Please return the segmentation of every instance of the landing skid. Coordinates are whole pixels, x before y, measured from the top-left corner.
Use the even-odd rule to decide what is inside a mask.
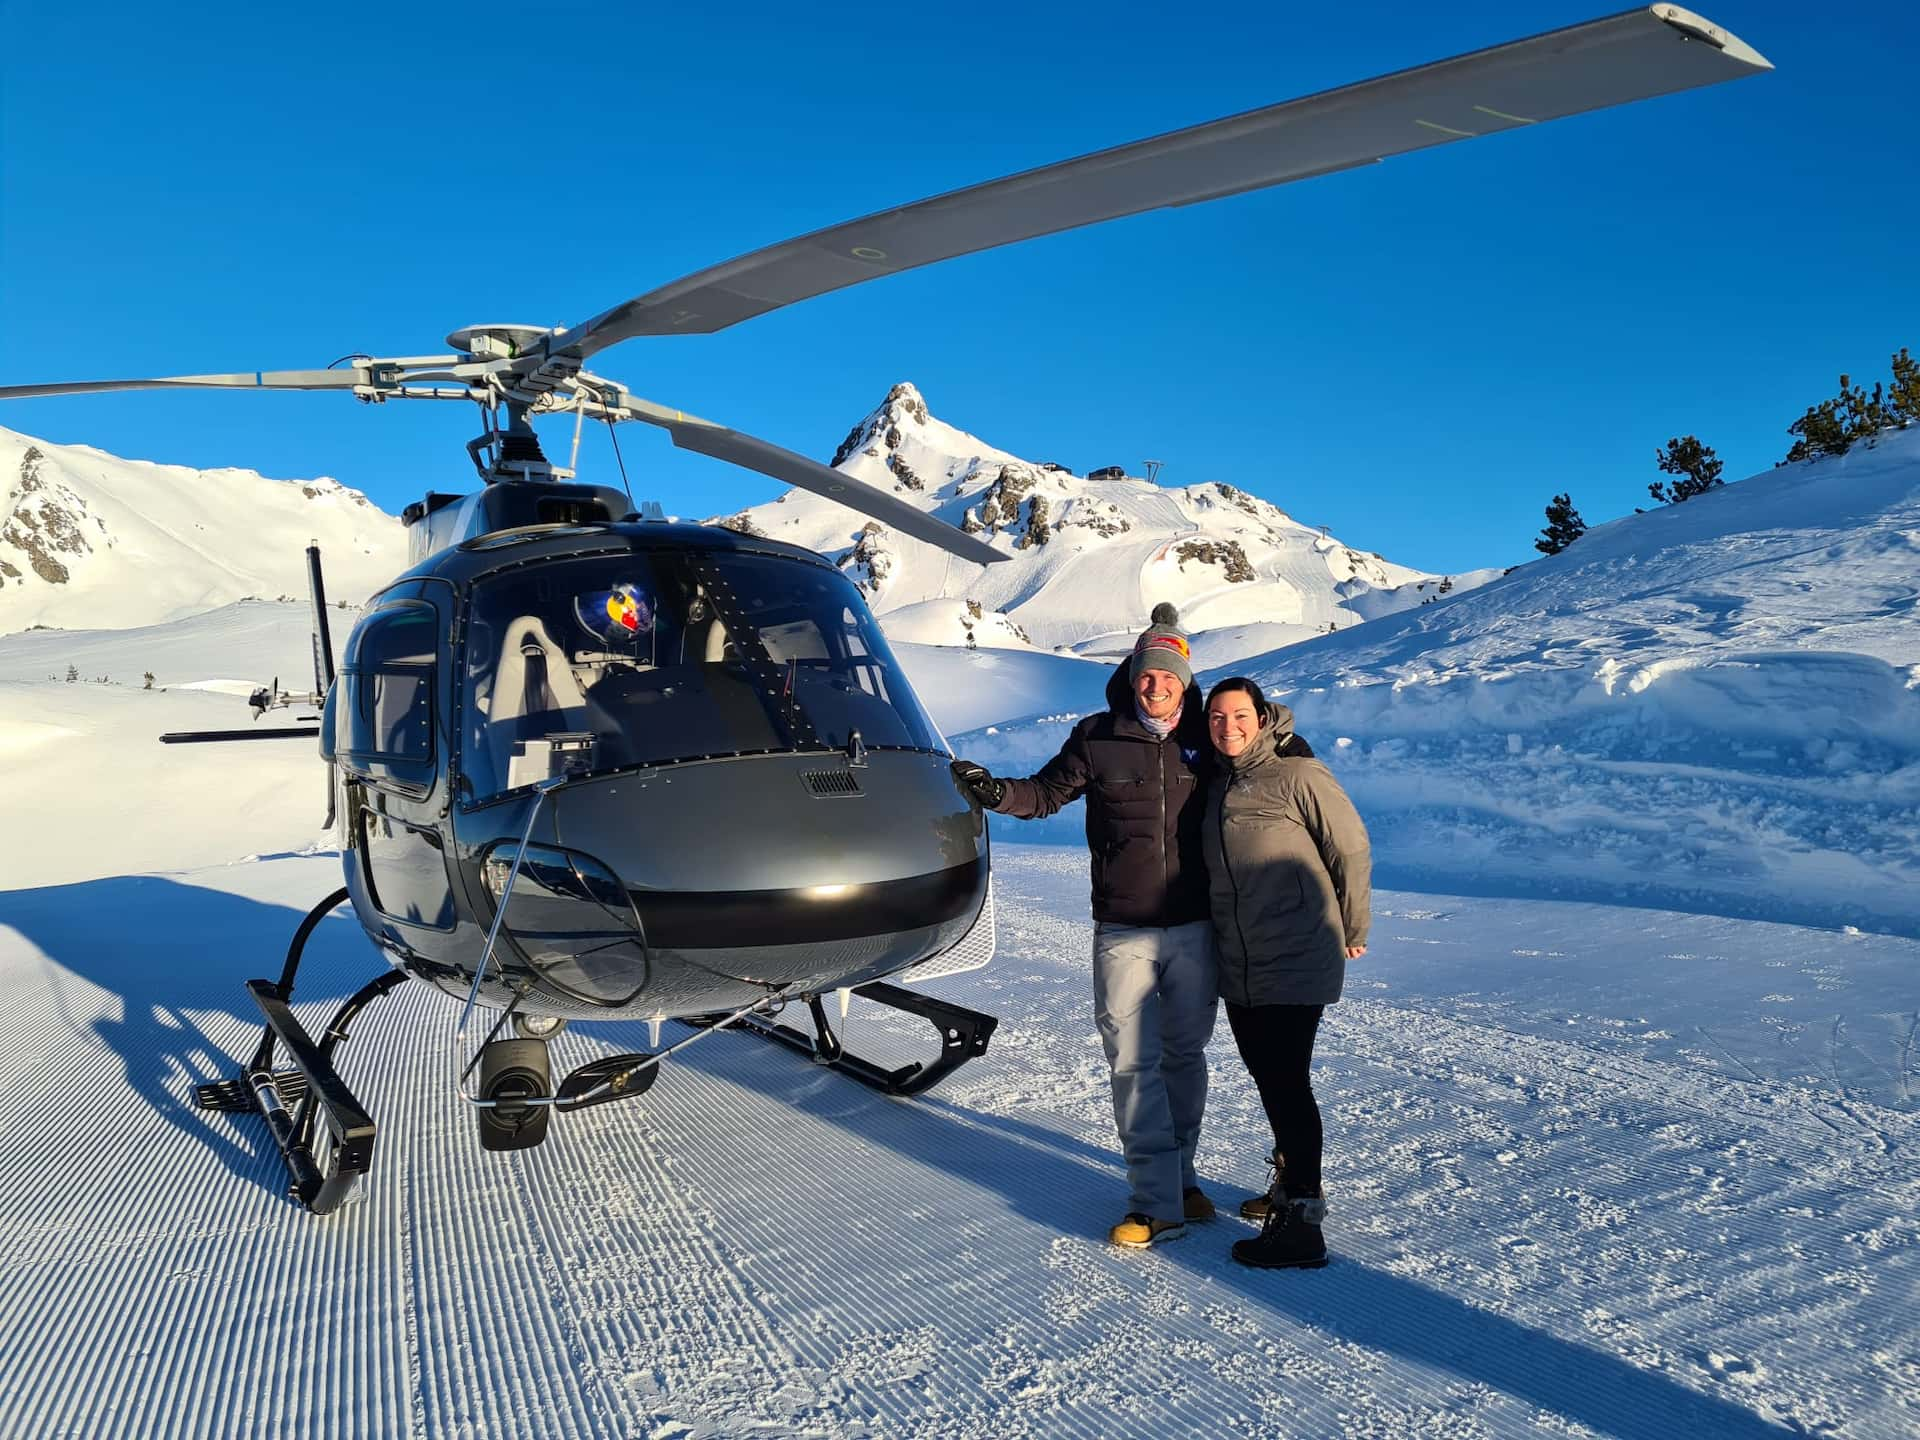
[[[320,920],[348,898],[344,887],[325,898],[309,912],[294,935],[280,981],[251,980],[247,986],[266,1023],[260,1042],[238,1078],[196,1086],[196,1104],[203,1109],[230,1112],[252,1110],[264,1119],[288,1169],[290,1193],[311,1213],[326,1215],[344,1201],[370,1166],[377,1127],[332,1065],[333,1055],[360,1009],[407,979],[402,971],[385,971],[360,989],[338,1009],[319,1042],[315,1042],[290,1009],[293,981],[307,940]],[[274,1069],[275,1045],[283,1048],[292,1068]]]
[[[830,1024],[819,996],[806,997],[815,1034],[757,1016],[744,1017],[734,1028],[770,1039],[871,1087],[896,1096],[914,1096],[928,1090],[967,1061],[985,1054],[998,1018],[884,982],[875,982],[855,988],[853,993],[871,1001],[926,1018],[941,1034],[942,1051],[932,1062],[915,1062],[890,1070],[847,1051]]]
[[[260,1041],[238,1076],[195,1086],[197,1107],[223,1113],[254,1112],[265,1122],[288,1171],[290,1194],[311,1213],[325,1216],[344,1202],[371,1166],[377,1125],[334,1067],[334,1055],[361,1009],[408,979],[404,971],[384,970],[340,1006],[317,1042],[290,1009],[294,980],[307,942],[322,919],[349,898],[343,886],[310,910],[294,934],[279,981],[251,980],[247,987],[265,1022]],[[853,990],[865,999],[923,1017],[940,1032],[941,1051],[935,1059],[888,1069],[848,1051],[830,1024],[819,997],[777,991],[740,1010],[685,1020],[694,1029],[741,1028],[786,1046],[873,1088],[898,1097],[920,1094],[987,1049],[997,1018],[884,982],[874,982]],[[552,1110],[567,1112],[644,1094],[657,1077],[659,1062],[705,1035],[698,1034],[655,1054],[621,1054],[586,1062],[553,1087],[544,1039],[521,1035],[503,1041],[493,1037],[516,1013],[510,1006],[469,1066],[481,1070],[478,1092],[468,1095],[463,1075],[461,1094],[479,1110],[481,1145],[490,1150],[528,1149],[544,1140]],[[804,998],[815,1026],[811,1036],[773,1019],[782,1004]],[[276,1051],[288,1062],[275,1068]]]

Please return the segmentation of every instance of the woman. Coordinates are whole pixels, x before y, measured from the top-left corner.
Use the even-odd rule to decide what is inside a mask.
[[[1267,1194],[1243,1203],[1241,1215],[1263,1220],[1260,1235],[1233,1245],[1234,1259],[1262,1268],[1324,1266],[1321,1118],[1308,1076],[1313,1044],[1323,1009],[1341,996],[1346,962],[1365,954],[1370,918],[1370,848],[1364,825],[1338,782],[1293,733],[1290,710],[1266,700],[1254,682],[1237,676],[1217,683],[1207,698],[1207,724],[1219,761],[1210,789],[1204,828],[1212,923],[1220,951],[1221,990],[1237,1048],[1257,1086],[1274,1134],[1274,1182]]]

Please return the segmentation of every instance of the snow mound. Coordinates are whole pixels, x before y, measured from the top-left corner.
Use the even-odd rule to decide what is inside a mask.
[[[1835,459],[1775,469],[1688,501],[1596,527],[1570,548],[1473,589],[1252,658],[1226,663],[1204,635],[1195,644],[1203,681],[1244,670],[1294,709],[1299,730],[1333,766],[1368,820],[1385,884],[1605,899],[1920,934],[1920,430]],[[1058,747],[1066,718],[958,738],[971,758],[1008,773],[1029,773]],[[1047,831],[1068,839],[1079,817]]]

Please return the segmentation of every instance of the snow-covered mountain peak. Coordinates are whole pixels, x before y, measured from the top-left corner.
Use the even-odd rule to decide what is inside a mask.
[[[932,641],[935,630],[949,643],[1054,649],[1098,656],[1126,647],[1158,601],[1173,601],[1194,631],[1224,630],[1217,643],[1219,664],[1386,613],[1491,579],[1496,570],[1452,577],[1430,576],[1354,548],[1238,487],[1220,481],[1166,489],[1110,465],[1081,477],[1060,464],[1021,458],[937,418],[916,386],[902,382],[848,434],[831,461],[841,471],[908,501],[1009,554],[1007,564],[972,566],[824,499],[795,491],[719,522],[804,545],[831,557],[861,586],[882,618],[913,608],[910,629]]]
[[[330,478],[280,481],[241,469],[194,470],[188,467],[124,460],[87,445],[57,445],[0,428],[0,634],[45,625],[67,628],[116,628],[168,621],[246,598],[304,594],[304,548],[311,539],[320,543],[331,596],[356,602],[405,566],[403,528],[358,491]]]

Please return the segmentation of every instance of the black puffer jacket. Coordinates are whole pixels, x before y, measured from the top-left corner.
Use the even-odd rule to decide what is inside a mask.
[[[1163,741],[1153,736],[1138,720],[1127,662],[1120,664],[1107,684],[1108,709],[1080,720],[1056,756],[1030,779],[1008,779],[998,812],[1024,819],[1045,818],[1084,794],[1087,802],[1086,833],[1092,860],[1092,913],[1095,920],[1138,926],[1172,926],[1209,918],[1209,892],[1201,848],[1207,777],[1216,758],[1207,736],[1201,692],[1190,683],[1177,729]]]

